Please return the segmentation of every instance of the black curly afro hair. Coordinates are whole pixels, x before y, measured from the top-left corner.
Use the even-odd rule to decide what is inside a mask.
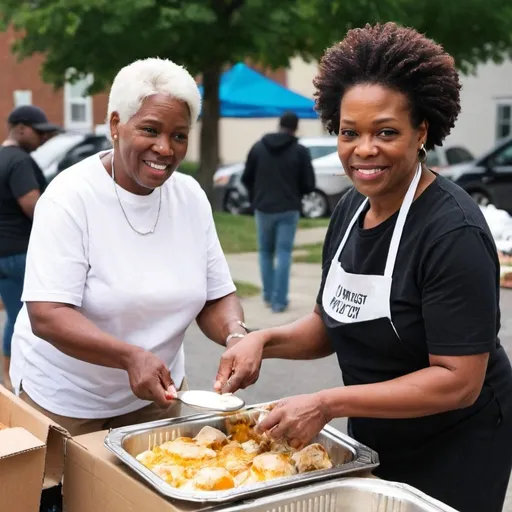
[[[326,51],[320,62],[319,71],[313,82],[315,87],[316,109],[328,131],[337,135],[339,131],[341,99],[347,90],[357,84],[379,84],[404,93],[410,101],[412,123],[416,128],[425,119],[429,124],[426,146],[427,150],[440,145],[453,127],[460,111],[460,83],[453,59],[441,46],[412,29],[389,22],[350,30],[344,39]]]

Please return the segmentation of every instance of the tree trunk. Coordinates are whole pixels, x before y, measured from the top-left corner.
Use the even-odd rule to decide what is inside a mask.
[[[211,202],[213,187],[213,176],[219,164],[219,127],[220,109],[219,88],[221,72],[222,72],[221,66],[213,66],[204,71],[203,76],[203,102],[201,126],[200,141],[200,156],[199,181]]]

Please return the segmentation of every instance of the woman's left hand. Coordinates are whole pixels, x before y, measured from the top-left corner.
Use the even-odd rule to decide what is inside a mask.
[[[285,399],[279,402],[276,406],[256,427],[257,432],[267,432],[272,438],[276,439],[285,438],[293,448],[300,449],[312,440],[332,418],[327,408],[322,402],[317,394],[305,394]]]

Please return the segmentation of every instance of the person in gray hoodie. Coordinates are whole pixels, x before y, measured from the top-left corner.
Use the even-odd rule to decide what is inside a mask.
[[[279,132],[267,134],[252,147],[248,155],[242,181],[248,192],[255,214],[258,238],[260,269],[263,285],[263,299],[273,312],[281,312],[286,310],[288,306],[289,279],[292,257],[292,250],[298,221],[300,217],[302,197],[315,189],[315,177],[309,150],[298,143],[298,139],[295,135],[298,127],[298,118],[294,113],[288,112],[281,116],[279,123]]]

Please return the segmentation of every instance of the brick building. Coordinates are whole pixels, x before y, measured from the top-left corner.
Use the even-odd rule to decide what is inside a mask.
[[[55,90],[52,85],[43,82],[40,76],[40,72],[43,56],[38,56],[19,62],[10,49],[15,36],[12,30],[5,32],[0,32],[0,67],[1,71],[0,88],[0,139],[5,138],[7,131],[6,120],[10,112],[15,106],[28,103],[38,106],[44,110],[48,116],[50,121],[71,130],[86,131],[92,131],[96,125],[103,124],[105,119],[108,99],[107,94],[100,94],[90,98],[83,98],[81,94],[86,83],[78,83],[72,86],[66,85],[62,90]]]
[[[32,104],[40,107],[45,111],[50,121],[64,127],[68,130],[86,132],[94,131],[96,126],[104,124],[107,110],[108,97],[106,93],[84,98],[82,93],[87,85],[86,80],[72,85],[68,84],[60,90],[55,90],[52,85],[44,82],[40,75],[41,66],[43,62],[43,56],[33,57],[20,62],[10,49],[15,37],[13,30],[5,32],[0,32],[0,67],[2,74],[0,81],[0,140],[6,137],[7,129],[6,120],[11,110],[16,106],[23,104]],[[252,66],[257,70],[263,72],[268,76],[286,86],[286,70],[270,71],[265,72],[260,66]]]

